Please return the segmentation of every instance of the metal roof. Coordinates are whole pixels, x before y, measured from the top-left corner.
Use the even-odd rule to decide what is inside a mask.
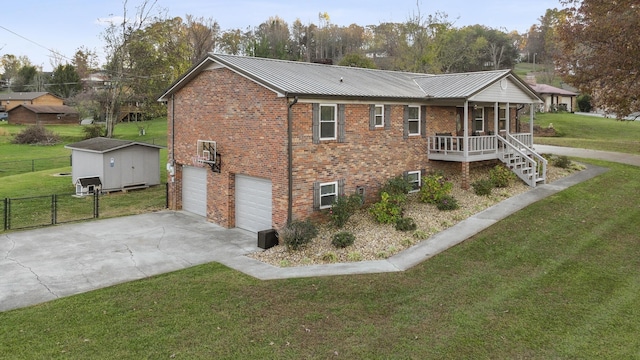
[[[576,96],[578,95],[574,92],[549,85],[545,84],[533,84],[531,85],[530,85],[534,90],[540,94],[554,94],[572,96]]]
[[[97,137],[66,145],[65,148],[100,153],[104,153],[135,145],[138,145],[160,149],[162,146],[139,142],[101,137]]]
[[[360,68],[240,56],[215,54],[211,53],[178,80],[160,97],[158,101],[167,101],[172,94],[213,64],[218,64],[246,77],[284,96],[389,99],[417,100],[438,99],[467,99],[499,80],[513,73],[509,70],[500,70],[479,72],[436,75]],[[533,100],[538,96],[524,82],[512,75],[523,89],[527,89]]]
[[[462,73],[435,75],[418,77],[416,81],[428,97],[439,99],[454,98],[467,98],[486,88],[488,85],[493,83],[508,75],[511,72],[508,70],[491,71]]]

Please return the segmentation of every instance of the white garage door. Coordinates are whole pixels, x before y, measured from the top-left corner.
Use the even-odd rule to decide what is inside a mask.
[[[183,210],[206,217],[207,191],[207,168],[202,168],[190,166],[183,166],[182,183],[182,206]]]
[[[272,185],[270,180],[240,175],[236,175],[236,185],[235,189],[236,197],[236,227],[255,232],[272,228]]]

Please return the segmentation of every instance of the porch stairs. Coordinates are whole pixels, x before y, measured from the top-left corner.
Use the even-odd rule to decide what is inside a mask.
[[[540,183],[546,183],[546,178],[547,160],[536,152],[531,148],[507,133],[505,137],[497,136],[498,141],[498,145],[501,150],[499,153],[499,159],[521,179],[530,186],[533,187]]]

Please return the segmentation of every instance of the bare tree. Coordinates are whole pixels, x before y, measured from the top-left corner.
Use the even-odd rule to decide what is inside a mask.
[[[120,107],[128,92],[127,86],[130,79],[128,74],[129,66],[129,62],[127,48],[130,40],[133,34],[142,29],[149,23],[160,18],[160,9],[156,8],[157,0],[143,0],[135,9],[134,15],[131,19],[127,0],[123,0],[123,15],[120,22],[112,21],[108,28],[103,32],[103,38],[105,41],[105,51],[107,59],[107,68],[110,78],[106,88],[106,95],[104,99],[104,105],[106,121],[106,137],[113,137],[115,125],[119,120]]]
[[[219,23],[211,18],[201,17],[197,18],[190,15],[186,15],[186,23],[188,40],[192,51],[191,58],[191,63],[194,64],[209,52],[214,51],[218,44],[218,40],[221,35]]]

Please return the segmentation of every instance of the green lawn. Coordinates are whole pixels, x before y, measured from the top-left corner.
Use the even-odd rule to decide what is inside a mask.
[[[546,129],[551,123],[558,135],[554,137],[535,137],[534,142],[538,144],[565,146],[636,154],[640,154],[640,121],[618,121],[614,119],[565,113],[538,113],[535,117],[535,123]]]
[[[640,359],[640,247],[637,239],[640,222],[640,167],[589,160],[596,165],[608,167],[608,172],[527,207],[466,241],[403,273],[260,281],[215,263],[124,284],[0,314],[0,359],[65,358],[135,359],[140,358],[213,359]],[[603,131],[603,143],[619,142],[616,131]],[[572,120],[549,117],[556,127]]]

